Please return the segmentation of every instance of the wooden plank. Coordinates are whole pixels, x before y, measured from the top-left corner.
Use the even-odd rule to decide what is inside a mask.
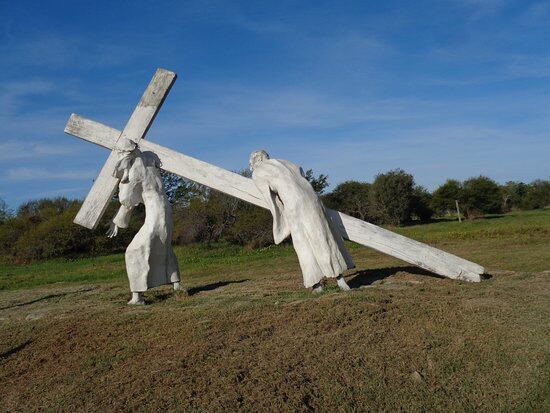
[[[153,77],[126,125],[122,133],[123,136],[138,143],[146,134],[155,118],[177,77],[176,73],[163,69],[159,68]]]
[[[119,131],[117,141],[121,135],[138,143],[146,134],[177,77],[175,73],[164,69],[158,69],[149,84],[121,134]],[[118,180],[111,177],[118,158],[117,153],[111,153],[87,195],[74,221],[78,224],[91,229],[97,226],[117,188]],[[66,125],[65,132],[72,134],[83,130],[89,134],[96,133],[92,124],[73,114]],[[115,131],[111,127],[111,132]]]
[[[471,281],[480,281],[480,275],[484,273],[484,267],[443,251],[384,229],[372,224],[333,210],[328,210],[330,216],[337,225],[344,238],[372,248],[412,264],[446,277]],[[161,159],[163,169],[258,206],[268,208],[259,192],[251,179],[242,176],[159,145],[149,141],[143,140],[140,145],[141,151],[153,151]],[[92,122],[93,134],[79,128],[68,125],[69,130],[79,134],[81,138],[112,150],[115,144],[112,128],[90,121],[75,117],[82,125],[88,125]]]
[[[480,282],[480,275],[484,273],[484,268],[479,265],[438,249],[369,223],[334,210],[328,210],[329,214],[340,230],[343,237],[363,245],[371,247],[379,251],[435,273],[454,279],[458,279]]]

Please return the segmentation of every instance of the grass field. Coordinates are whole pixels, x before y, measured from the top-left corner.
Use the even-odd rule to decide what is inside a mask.
[[[150,411],[154,410],[193,411],[550,411],[550,209],[491,217],[470,222],[442,222],[396,229],[401,233],[484,265],[492,277],[477,285],[440,278],[364,247],[349,245],[358,267],[346,276],[353,291],[341,294],[331,282],[325,293],[315,296],[302,288],[297,260],[290,245],[250,251],[226,245],[182,247],[176,249],[188,294],[173,294],[166,286],[146,293],[147,306],[136,308],[125,306],[129,296],[122,254],[69,261],[59,260],[22,266],[3,266],[0,271],[0,407],[1,411]]]

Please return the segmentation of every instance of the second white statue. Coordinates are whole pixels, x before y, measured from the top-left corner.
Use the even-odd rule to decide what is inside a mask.
[[[306,288],[312,287],[314,292],[321,292],[323,288],[321,282],[325,278],[337,278],[338,286],[343,290],[350,290],[342,274],[346,270],[355,267],[352,259],[345,247],[343,239],[325,212],[325,208],[305,176],[301,167],[289,161],[269,158],[267,152],[260,150],[252,153],[250,157],[250,168],[252,172],[252,179],[264,198],[273,216],[273,230],[274,240],[277,245],[291,234],[294,248],[297,254],[303,276],[303,281]]]
[[[125,258],[126,266],[132,297],[128,304],[138,305],[145,304],[142,293],[147,289],[166,284],[173,284],[175,291],[180,289],[180,276],[178,263],[171,244],[173,227],[171,206],[165,194],[159,169],[160,161],[155,153],[149,152],[141,152],[138,148],[136,143],[128,139],[120,138],[117,147],[120,158],[112,175],[120,179],[119,188],[119,199],[121,206],[116,215],[112,220],[107,235],[112,238],[117,235],[119,228],[126,228],[129,223],[131,210],[141,203],[145,205],[145,222],[126,249]]]

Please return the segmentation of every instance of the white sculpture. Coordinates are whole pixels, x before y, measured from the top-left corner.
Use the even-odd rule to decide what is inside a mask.
[[[342,290],[350,290],[342,274],[346,270],[355,266],[351,257],[346,249],[342,238],[326,213],[325,208],[305,176],[301,167],[289,161],[269,158],[268,153],[262,150],[251,153],[249,162],[253,181],[263,197],[273,217],[273,228],[274,242],[278,244],[291,235],[294,248],[297,254],[302,272],[305,288],[313,287],[314,292],[322,291],[321,281],[325,278],[337,278],[337,283]]]
[[[115,150],[120,139],[128,138],[137,143],[142,150],[155,153],[161,161],[163,169],[263,208],[268,208],[265,200],[251,179],[146,140],[146,134],[169,91],[176,79],[175,73],[162,69],[158,69],[148,86],[126,125],[121,131],[72,113],[64,132],[112,151],[96,179],[74,221],[75,223],[91,229],[98,225],[118,185],[118,179],[111,175],[119,157]],[[324,213],[331,218],[331,223],[337,226],[338,232],[342,237],[366,246],[437,274],[454,279],[479,282],[484,271],[484,267],[446,252],[334,210],[326,209]]]
[[[111,237],[117,236],[119,228],[124,228],[128,226],[132,209],[140,203],[144,203],[146,216],[144,224],[126,249],[125,260],[132,298],[127,304],[140,305],[145,303],[142,294],[147,289],[166,284],[172,283],[175,291],[180,289],[180,276],[177,260],[171,245],[172,233],[172,213],[170,204],[165,194],[159,170],[160,160],[153,152],[141,152],[138,148],[136,143],[128,139],[120,138],[117,145],[117,152],[121,155],[112,175],[120,180],[119,187],[119,199],[121,206],[111,222],[107,235]]]

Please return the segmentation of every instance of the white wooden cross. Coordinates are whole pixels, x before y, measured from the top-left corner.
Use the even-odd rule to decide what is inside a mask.
[[[119,137],[124,136],[136,142],[142,151],[153,151],[162,162],[162,169],[261,207],[267,208],[260,194],[251,179],[199,160],[143,139],[176,78],[175,73],[162,69],[158,69],[123,131],[118,130],[72,113],[65,128],[66,133],[114,151]],[[330,217],[337,225],[344,238],[372,248],[427,270],[448,278],[479,282],[484,271],[482,266],[435,248],[334,210],[328,210]],[[119,181],[111,175],[117,159],[115,152],[111,153],[73,222],[88,228],[95,228],[106,209]]]

